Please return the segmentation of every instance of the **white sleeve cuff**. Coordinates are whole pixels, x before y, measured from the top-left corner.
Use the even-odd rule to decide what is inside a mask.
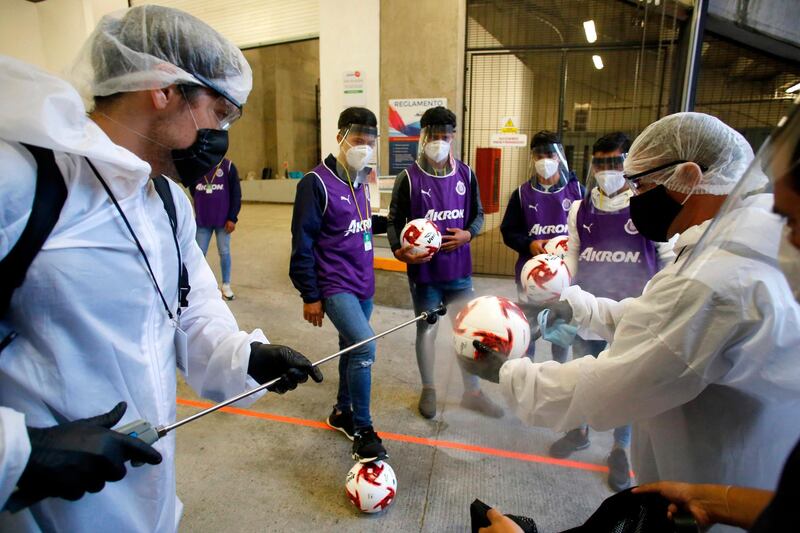
[[[26,426],[24,414],[5,407],[0,407],[0,502],[5,503],[16,487],[18,481],[22,474],[30,456],[31,448]]]

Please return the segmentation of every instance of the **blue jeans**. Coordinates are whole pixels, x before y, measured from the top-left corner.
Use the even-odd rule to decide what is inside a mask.
[[[216,243],[220,258],[220,262],[223,284],[230,284],[231,276],[231,265],[230,244],[231,234],[226,232],[224,228],[220,227],[216,228],[197,226],[196,240],[205,257],[209,246],[212,233],[216,233]]]
[[[472,278],[468,276],[447,282],[430,284],[417,284],[409,279],[410,290],[416,315],[442,304],[448,305],[447,313],[452,323],[460,310],[473,296]],[[418,366],[423,386],[428,387],[434,387],[435,340],[438,324],[429,324],[425,321],[418,321],[416,325],[417,330],[415,347]],[[468,373],[459,366],[465,391],[471,392],[478,391],[480,388],[479,377]]]
[[[343,412],[353,411],[354,429],[362,429],[372,425],[370,413],[371,379],[371,368],[375,360],[376,346],[374,341],[339,357],[339,385],[336,409]],[[337,293],[323,300],[324,311],[339,332],[339,344],[340,350],[374,335],[369,322],[373,307],[373,299],[360,300],[352,293]]]
[[[586,340],[577,336],[572,348],[575,357],[582,357],[585,355],[591,355],[596,358],[602,351],[606,349],[607,345],[606,341],[602,340]],[[625,425],[614,429],[614,441],[617,446],[626,448],[630,445],[632,428],[631,425]],[[582,427],[587,429],[587,426]]]

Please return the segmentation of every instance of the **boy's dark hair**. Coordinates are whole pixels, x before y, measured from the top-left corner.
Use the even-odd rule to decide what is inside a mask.
[[[613,152],[619,150],[623,153],[627,153],[631,144],[630,138],[624,132],[613,132],[600,137],[594,144],[592,150],[592,154],[600,152],[603,153]]]
[[[449,126],[456,127],[456,117],[454,113],[445,107],[439,106],[426,110],[420,120],[420,126],[423,128],[430,126]]]
[[[350,107],[341,112],[339,117],[337,126],[339,130],[345,128],[352,124],[355,124],[364,126],[377,127],[377,120],[375,114],[368,109],[361,107]]]
[[[557,133],[550,131],[546,130],[542,130],[533,135],[530,145],[531,150],[538,147],[542,147],[554,144],[560,144],[561,141]]]

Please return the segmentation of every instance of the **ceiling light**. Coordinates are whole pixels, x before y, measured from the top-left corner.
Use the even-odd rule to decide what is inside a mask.
[[[785,92],[790,94],[796,92],[800,90],[800,83],[798,83],[788,88]]]
[[[583,22],[586,38],[589,43],[594,43],[597,39],[597,35],[594,20],[589,20],[584,22]]]
[[[593,55],[592,58],[595,68],[599,70],[603,69],[604,65],[603,64],[602,58],[598,55]]]

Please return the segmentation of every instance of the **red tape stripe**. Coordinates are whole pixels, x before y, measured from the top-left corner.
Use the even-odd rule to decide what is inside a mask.
[[[575,469],[607,473],[609,470],[607,466],[570,460],[559,459],[531,454],[487,447],[451,441],[434,439],[381,431],[379,434],[382,439],[446,449],[453,449],[490,456]],[[225,407],[219,410],[221,411],[242,416],[301,426],[334,431],[326,423],[313,420],[285,416],[234,407]],[[178,398],[177,405],[205,409],[214,404],[200,401]]]

